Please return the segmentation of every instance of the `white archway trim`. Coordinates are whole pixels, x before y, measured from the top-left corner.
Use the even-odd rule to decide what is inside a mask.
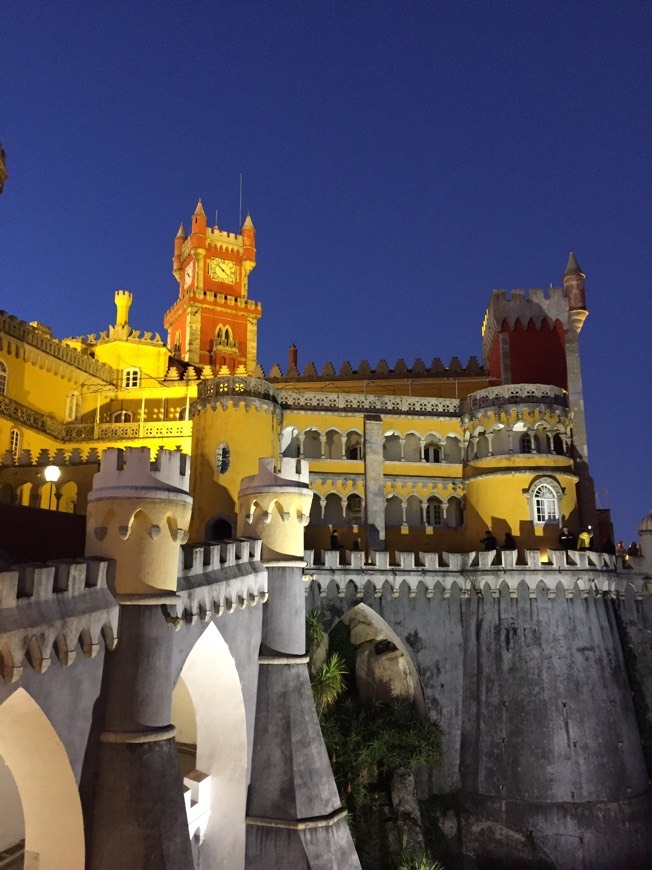
[[[206,826],[207,846],[212,847],[211,866],[225,870],[237,870],[244,867],[247,776],[247,747],[245,711],[239,676],[234,660],[225,641],[212,621],[196,643],[187,658],[180,675],[188,690],[195,710],[197,734],[197,769],[210,776],[212,812]]]
[[[0,755],[11,771],[19,792],[23,809],[25,833],[26,867],[30,858],[42,870],[83,870],[85,863],[85,847],[82,812],[77,785],[65,747],[42,710],[25,690],[18,688],[0,707]]]

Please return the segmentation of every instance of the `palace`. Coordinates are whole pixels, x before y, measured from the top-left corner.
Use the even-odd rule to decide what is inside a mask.
[[[0,313],[0,507],[4,530],[0,550],[0,859],[24,855],[24,867],[298,869],[360,867],[319,727],[307,672],[305,610],[322,609],[328,630],[343,622],[356,654],[356,680],[368,698],[403,698],[442,730],[444,762],[416,773],[411,783],[424,813],[433,794],[455,799],[430,819],[464,867],[576,868],[647,867],[652,853],[649,778],[652,690],[652,516],[640,524],[643,553],[626,567],[598,546],[611,535],[608,518],[597,510],[588,460],[579,335],[588,314],[584,274],[571,252],[559,288],[492,292],[482,325],[482,360],[367,362],[299,366],[297,348],[290,347],[287,367],[264,372],[256,357],[262,305],[249,297],[249,280],[256,263],[256,234],[250,215],[237,234],[209,226],[201,202],[174,238],[172,268],[179,295],[164,314],[165,339],[130,325],[131,292],[117,290],[115,323],[102,332],[60,340],[44,325]],[[592,550],[560,549],[561,526],[594,530]],[[487,530],[501,547],[482,549]]]
[[[291,348],[286,372],[274,365],[267,377],[257,362],[257,327],[262,305],[249,298],[249,276],[256,264],[255,227],[248,216],[239,235],[209,227],[200,201],[191,219],[189,236],[181,225],[174,241],[173,272],[179,286],[178,298],[164,315],[167,343],[157,333],[136,331],[128,322],[132,293],[116,291],[116,323],[103,332],[58,341],[40,322],[25,324],[4,313],[0,321],[0,442],[6,446],[0,477],[3,501],[85,514],[91,478],[84,466],[95,466],[106,447],[147,446],[151,450],[180,449],[194,457],[191,490],[195,503],[190,533],[192,541],[230,539],[238,526],[235,508],[241,478],[254,473],[260,456],[305,458],[309,463],[313,502],[305,537],[309,546],[327,548],[334,529],[344,545],[373,549],[470,552],[488,528],[501,543],[507,531],[525,548],[556,547],[561,521],[577,534],[582,524],[597,527],[595,500],[588,470],[578,334],[587,315],[583,273],[571,253],[561,286],[548,291],[493,291],[483,323],[482,364],[474,357],[464,367],[456,357],[446,366],[441,360],[387,363],[327,364],[319,374],[310,362],[300,374],[296,348]],[[44,465],[61,469],[56,486],[41,478]]]

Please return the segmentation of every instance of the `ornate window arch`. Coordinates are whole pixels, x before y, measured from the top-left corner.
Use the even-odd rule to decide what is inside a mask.
[[[113,413],[112,418],[113,423],[131,423],[133,419],[133,415],[131,411],[122,410],[118,410]]]
[[[564,491],[555,478],[549,477],[538,477],[531,484],[529,488],[525,493],[528,502],[530,518],[535,525],[554,524],[558,526],[561,518],[561,502]]]
[[[431,496],[426,503],[426,525],[432,527],[440,527],[443,525],[444,515],[442,502],[437,496]]]
[[[10,448],[11,452],[15,459],[17,459],[21,449],[22,439],[21,431],[16,428],[12,428],[10,431]]]
[[[8,371],[5,363],[0,359],[0,394],[6,394],[7,379]]]

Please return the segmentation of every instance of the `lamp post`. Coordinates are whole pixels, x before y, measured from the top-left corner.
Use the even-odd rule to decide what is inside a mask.
[[[52,499],[52,495],[56,482],[59,480],[61,473],[59,466],[49,465],[44,470],[44,475],[47,482],[51,484],[49,495],[49,501],[48,510],[51,510]]]

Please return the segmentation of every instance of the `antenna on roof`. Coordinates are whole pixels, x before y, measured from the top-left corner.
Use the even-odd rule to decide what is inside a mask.
[[[216,208],[215,215],[215,227],[219,226],[218,225],[218,211]]]
[[[243,175],[244,174],[240,173],[239,184],[239,226],[242,227],[242,201],[243,179]]]

